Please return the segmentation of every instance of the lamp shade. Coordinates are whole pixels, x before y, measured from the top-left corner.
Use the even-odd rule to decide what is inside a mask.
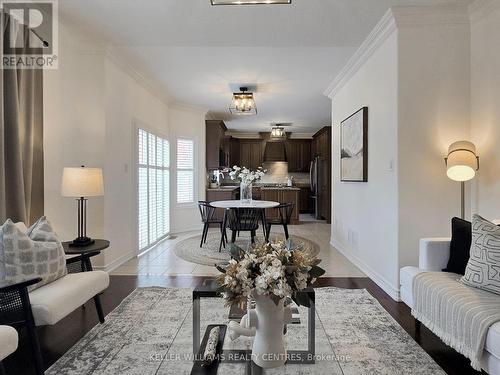
[[[459,141],[449,145],[448,155],[446,159],[447,165],[447,176],[454,181],[467,181],[473,179],[475,176],[476,172],[479,168],[475,145],[468,141]]]
[[[64,167],[61,188],[61,195],[67,197],[83,197],[102,196],[104,193],[103,178],[102,169],[98,168],[91,168],[81,167],[77,168],[69,167]]]

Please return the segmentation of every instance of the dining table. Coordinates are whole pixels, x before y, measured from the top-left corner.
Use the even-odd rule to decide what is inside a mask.
[[[222,200],[220,201],[216,201],[210,202],[210,205],[214,207],[224,209],[223,232],[225,232],[226,228],[226,210],[231,209],[244,208],[257,209],[261,211],[261,217],[263,228],[264,234],[264,238],[267,238],[267,222],[265,213],[265,209],[278,207],[281,203],[273,201],[257,200],[253,200],[249,202],[240,200]]]

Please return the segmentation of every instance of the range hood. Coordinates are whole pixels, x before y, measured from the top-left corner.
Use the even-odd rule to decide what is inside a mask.
[[[264,162],[286,162],[287,160],[285,144],[283,141],[267,141],[266,143],[264,155]]]

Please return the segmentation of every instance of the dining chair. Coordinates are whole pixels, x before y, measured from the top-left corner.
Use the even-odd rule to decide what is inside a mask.
[[[283,203],[273,209],[278,210],[278,217],[266,218],[266,222],[267,226],[266,231],[267,235],[266,236],[266,241],[268,242],[272,224],[273,225],[282,225],[285,235],[285,237],[288,241],[289,237],[288,226],[291,222],[291,218],[295,205],[294,203]]]
[[[200,243],[200,249],[206,241],[207,239],[208,230],[211,224],[215,224],[219,225],[221,233],[221,241],[223,245],[227,240],[227,235],[224,228],[223,223],[223,219],[215,217],[216,208],[210,205],[210,203],[206,201],[198,201],[198,205],[202,221],[204,224],[202,235]]]
[[[251,236],[251,242],[255,243],[256,232],[259,227],[259,222],[261,219],[261,210],[254,208],[234,208],[226,211],[226,223],[228,228],[232,231],[231,242],[234,243],[238,232],[250,232]]]

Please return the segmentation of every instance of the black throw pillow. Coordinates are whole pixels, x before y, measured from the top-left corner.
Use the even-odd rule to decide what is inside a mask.
[[[450,246],[450,256],[446,268],[442,270],[445,272],[451,272],[463,275],[465,274],[465,270],[470,257],[470,250],[472,239],[471,226],[471,222],[455,217],[451,220],[452,228],[452,236]]]

